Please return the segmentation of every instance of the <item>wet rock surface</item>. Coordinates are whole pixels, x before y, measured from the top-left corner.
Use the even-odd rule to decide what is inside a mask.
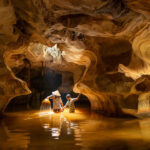
[[[145,81],[149,81],[149,72],[150,63],[149,59],[150,39],[150,21],[149,12],[150,3],[146,1],[116,0],[83,0],[79,2],[78,0],[28,0],[30,1],[22,0],[2,0],[0,3],[0,14],[1,18],[0,23],[0,75],[0,110],[3,111],[11,99],[16,96],[30,94],[29,85],[29,71],[25,78],[18,78],[17,74],[25,68],[34,69],[45,68],[49,68],[59,72],[68,72],[72,74],[71,81],[68,81],[68,85],[62,84],[69,89],[77,93],[81,93],[89,99],[93,110],[100,110],[109,114],[122,114],[122,108],[119,104],[120,97],[130,100],[129,96],[134,94],[137,97],[143,93],[149,91],[149,84]],[[61,60],[56,60],[45,52],[50,47],[54,46],[56,43],[60,50],[58,53]],[[131,104],[127,102],[130,108]],[[65,76],[63,81],[66,81]]]

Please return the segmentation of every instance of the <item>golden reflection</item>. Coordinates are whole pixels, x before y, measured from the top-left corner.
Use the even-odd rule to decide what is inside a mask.
[[[39,112],[39,115],[40,117],[50,115],[55,113],[52,111],[41,111],[43,112]]]
[[[78,109],[77,108],[76,113],[69,113],[69,110],[67,109],[66,108],[63,112],[59,113],[54,113],[53,110],[39,111],[41,112],[36,113],[35,112],[33,116],[34,118],[37,114],[39,117],[49,116],[47,115],[52,116],[52,115],[57,116],[61,116],[59,115],[63,116],[62,115],[66,117],[68,119],[73,120],[71,121],[76,120],[82,120],[87,118],[87,117],[83,112]]]
[[[108,118],[102,117],[98,114],[94,113],[88,113],[85,111],[78,109],[77,108],[76,113],[70,114],[67,108],[64,112],[58,113],[54,113],[51,111],[39,112],[32,111],[24,113],[25,112],[14,113],[11,120],[7,117],[4,121],[0,122],[0,150],[19,149],[33,149],[40,150],[43,145],[45,149],[53,148],[56,149],[63,149],[68,150],[72,149],[76,150],[81,149],[102,149],[102,150],[114,148],[115,150],[120,149],[127,149],[146,150],[150,149],[150,136],[149,132],[150,128],[150,119],[144,119],[140,120],[134,119],[122,119]]]
[[[140,121],[140,125],[142,136],[143,136],[145,141],[150,141],[150,119],[148,118],[144,118],[146,119],[141,119]]]
[[[28,144],[30,143],[30,139],[29,132],[28,132],[23,129],[14,129],[12,130],[8,129],[8,128],[3,121],[0,125],[0,149],[2,148],[3,150],[8,149],[16,149],[16,147],[20,149],[24,149],[28,148]],[[1,135],[1,131],[3,130],[3,135]],[[2,138],[2,136],[5,136],[5,139]]]
[[[51,136],[55,139],[59,139],[60,135],[61,136],[62,129],[65,125],[66,129],[66,134],[69,135],[70,135],[75,132],[75,137],[78,138],[81,136],[78,134],[77,135],[77,131],[73,131],[73,130],[77,130],[78,127],[76,123],[75,123],[71,121],[84,120],[86,117],[86,115],[82,114],[84,113],[79,110],[76,110],[76,113],[69,113],[69,110],[67,109],[63,112],[59,113],[55,113],[51,110],[52,111],[45,111],[39,112],[40,121],[42,125],[42,127],[46,130],[44,131],[50,132]]]
[[[50,124],[46,123],[44,125],[43,123],[43,128],[47,129],[50,128]]]

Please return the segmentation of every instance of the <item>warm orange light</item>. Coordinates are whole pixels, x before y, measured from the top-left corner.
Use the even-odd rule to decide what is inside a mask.
[[[41,111],[43,112],[39,112],[39,116],[44,116],[54,114],[54,112],[52,111]]]

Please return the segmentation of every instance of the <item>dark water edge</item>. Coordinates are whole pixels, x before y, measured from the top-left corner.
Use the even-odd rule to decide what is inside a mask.
[[[36,110],[12,112],[8,112],[4,114],[5,116],[0,121],[0,150],[50,150],[48,149],[57,150],[91,150],[139,150],[150,150],[150,118],[137,119],[125,118],[111,118],[102,116],[97,113],[89,112],[89,110],[80,108],[75,111],[77,112],[73,114],[69,114],[67,109],[64,113],[55,114],[52,112],[40,112]]]

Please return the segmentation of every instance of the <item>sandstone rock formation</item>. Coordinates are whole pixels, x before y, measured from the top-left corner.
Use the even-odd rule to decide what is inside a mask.
[[[150,3],[147,1],[135,0],[137,1],[129,0],[80,0],[54,0],[2,0],[0,3],[0,14],[1,18],[0,23],[0,66],[1,64],[0,72],[1,76],[0,81],[0,110],[3,111],[11,99],[16,96],[30,93],[29,89],[24,81],[16,77],[17,72],[21,71],[26,65],[38,69],[42,65],[60,72],[71,72],[73,75],[73,91],[77,93],[82,93],[89,99],[92,109],[101,111],[106,114],[121,115],[122,110],[118,100],[122,99],[126,100],[131,95],[139,95],[149,91],[149,85],[144,82],[148,78],[150,65],[149,57],[150,41],[150,10],[149,12]],[[61,52],[61,60],[54,60],[53,56],[46,53],[46,49],[55,45],[56,43]],[[136,88],[141,86],[142,83],[146,89]]]

